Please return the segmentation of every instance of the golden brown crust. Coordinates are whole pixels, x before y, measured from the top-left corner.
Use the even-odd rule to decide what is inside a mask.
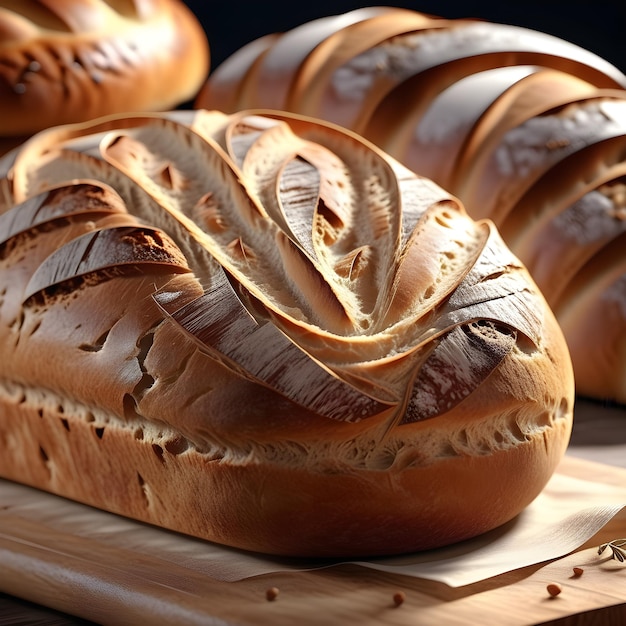
[[[452,456],[430,465],[407,468],[318,473],[277,463],[235,464],[211,458],[181,444],[174,436],[150,439],[149,435],[96,420],[90,423],[71,411],[75,407],[50,405],[42,410],[16,396],[7,402],[3,394],[0,428],[4,453],[0,465],[3,476],[104,509],[176,531],[246,549],[283,555],[328,556],[382,555],[425,549],[472,537],[509,521],[537,495],[562,456],[568,431],[567,420],[557,420],[550,434],[539,433],[510,449],[480,456]]]
[[[176,0],[126,0],[112,4],[102,1],[66,0],[59,2],[44,2],[40,0],[16,8],[0,10],[0,136],[29,135],[46,127],[91,119],[107,114],[137,111],[157,111],[171,109],[195,96],[208,71],[209,53],[205,34],[196,18],[183,3]]]
[[[401,552],[433,547],[472,536],[512,519],[542,490],[567,447],[574,401],[571,364],[560,329],[531,278],[488,222],[473,222],[457,201],[435,185],[412,174],[366,141],[341,129],[296,116],[181,112],[117,118],[41,132],[0,166],[6,173],[0,219],[0,446],[0,475],[171,529],[242,548],[289,555],[348,556]]]
[[[185,416],[171,419],[164,410],[155,412],[167,423],[118,417],[51,394],[44,389],[2,385],[0,429],[4,451],[0,465],[3,476],[162,527],[246,549],[286,555],[343,556],[386,554],[430,548],[471,537],[507,522],[536,497],[560,460],[568,442],[571,423],[571,406],[565,396],[560,405],[546,405],[538,416],[537,398],[552,397],[560,382],[558,366],[567,356],[560,341],[550,342],[553,329],[546,332],[545,358],[533,357],[534,375],[530,377],[525,355],[512,358],[481,389],[448,415],[400,428],[388,445],[396,443],[401,452],[379,453],[378,466],[366,467],[326,461],[324,466],[310,469],[305,458],[293,460],[288,445],[295,440],[301,451],[308,447],[311,455],[322,453],[324,445],[343,445],[359,435],[320,425],[292,405],[263,394],[223,371],[208,358],[193,354],[188,370],[200,398],[202,384],[237,401],[235,405],[205,396],[199,411],[212,437],[243,443],[243,430],[255,445],[237,458],[234,446],[202,451],[181,434]],[[187,410],[181,396],[193,393],[177,383],[167,392],[157,391],[159,408]],[[258,424],[251,413],[252,404],[260,406]],[[189,344],[178,347],[189,356]]]

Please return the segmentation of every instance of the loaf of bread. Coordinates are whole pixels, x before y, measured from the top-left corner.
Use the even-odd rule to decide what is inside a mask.
[[[159,114],[114,117],[42,131],[0,162],[0,403],[0,476],[170,529],[239,548],[286,555],[351,556],[400,553],[444,545],[488,531],[514,518],[543,489],[568,445],[574,397],[571,363],[562,333],[537,286],[488,221],[472,221],[456,199],[356,135],[335,126],[292,115],[181,111]]]
[[[206,34],[193,14],[181,0],[119,0],[115,2],[100,0],[30,0],[21,2],[0,1],[0,149],[7,151],[35,132],[55,125],[83,121],[109,114],[169,110],[194,98],[208,73],[209,53]]]
[[[241,49],[214,70],[196,101],[196,107],[230,112],[251,107],[285,110],[329,120],[362,134],[417,173],[431,179],[460,199],[473,219],[489,218],[496,224],[509,248],[521,259],[545,295],[565,333],[574,364],[578,394],[626,403],[626,258],[622,253],[626,232],[626,76],[615,67],[586,50],[546,34],[512,26],[468,19],[448,20],[400,9],[384,8],[318,19],[283,34],[269,35]]]

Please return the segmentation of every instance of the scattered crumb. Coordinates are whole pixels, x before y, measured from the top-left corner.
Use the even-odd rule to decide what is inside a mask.
[[[404,592],[400,591],[397,591],[393,596],[393,601],[395,605],[395,606],[399,606],[403,604],[405,600],[406,597]]]
[[[269,601],[273,601],[277,598],[279,593],[279,589],[276,587],[271,587],[266,590],[266,599]]]
[[[573,569],[573,573],[575,577],[579,577],[583,575],[584,569],[580,567],[574,567]]]
[[[555,597],[561,593],[562,589],[560,585],[556,583],[551,583],[547,585],[547,590],[549,594],[551,597]]]

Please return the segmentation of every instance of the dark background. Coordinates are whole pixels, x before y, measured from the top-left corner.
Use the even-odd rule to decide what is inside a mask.
[[[372,2],[371,5],[387,5],[407,8],[447,18],[475,17],[491,21],[527,27],[557,36],[595,52],[626,72],[626,0],[599,0],[584,2],[543,1],[479,0],[468,2],[457,0],[415,0],[411,2]],[[262,2],[216,2],[208,0],[185,0],[187,4],[203,24],[211,47],[211,68],[213,69],[229,55],[253,39],[272,32],[283,32],[312,19],[341,13],[368,5],[350,1],[298,0],[286,3],[273,0]]]

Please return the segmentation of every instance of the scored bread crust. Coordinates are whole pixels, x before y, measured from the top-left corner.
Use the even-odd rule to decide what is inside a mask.
[[[426,549],[471,537],[510,521],[541,492],[566,449],[571,428],[573,396],[571,363],[560,328],[531,279],[488,222],[473,222],[456,200],[428,181],[419,178],[365,141],[336,127],[293,116],[252,112],[229,116],[214,112],[179,112],[163,115],[114,118],[42,132],[1,162],[3,202],[1,215],[0,394],[0,475],[152,524],[240,548],[287,555],[362,556]],[[237,306],[231,309],[226,294],[237,294]]]
[[[0,136],[22,138],[43,129],[60,124],[84,121],[104,115],[134,111],[159,111],[172,109],[195,96],[208,71],[209,51],[206,35],[194,14],[180,0],[123,0],[113,3],[96,0],[38,0],[27,3],[11,3],[11,8],[0,8]]]

